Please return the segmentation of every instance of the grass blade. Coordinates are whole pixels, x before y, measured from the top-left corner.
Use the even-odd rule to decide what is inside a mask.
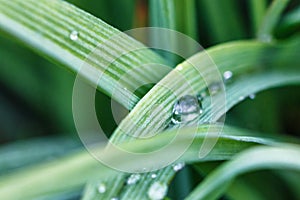
[[[233,160],[226,163],[209,175],[194,191],[186,200],[214,199],[218,198],[226,189],[229,185],[232,180],[239,175],[244,173],[261,169],[275,169],[300,170],[300,163],[299,159],[300,153],[300,146],[296,145],[283,145],[276,147],[259,147],[253,148],[242,153],[237,155]]]
[[[257,32],[265,14],[265,12],[267,4],[266,0],[252,0],[250,1],[249,2],[250,11],[251,13],[252,27],[255,33]]]
[[[289,1],[290,0],[274,0],[268,9],[264,18],[261,24],[257,34],[259,40],[268,42],[272,40],[273,34],[274,29],[279,20],[281,14],[287,5]]]
[[[72,71],[77,72],[84,61],[89,63],[92,69],[104,73],[103,83],[97,85],[100,90],[111,97],[114,89],[116,100],[128,108],[132,108],[147,91],[149,87],[132,96],[132,92],[124,90],[116,83],[123,74],[142,64],[151,63],[165,63],[162,59],[150,50],[146,49],[135,52],[134,56],[130,55],[123,56],[110,68],[106,70],[108,59],[117,54],[119,54],[135,47],[144,47],[143,45],[100,20],[71,5],[64,1],[55,0],[51,1],[44,0],[38,1],[31,0],[25,1],[20,0],[10,1],[1,0],[0,9],[0,27],[7,32],[13,35],[24,43],[32,48],[38,53],[46,57],[54,62],[65,66]],[[148,80],[152,83],[160,80],[166,72],[148,73],[139,74],[139,79],[135,80],[124,79],[123,87],[136,86],[143,85],[141,80]],[[104,43],[109,38],[120,33],[120,41],[107,45],[105,50],[95,57],[92,58],[88,61],[85,60],[90,53],[98,46]],[[70,37],[71,31],[76,31],[79,35],[77,40],[73,41]],[[86,80],[95,81],[91,73],[82,74]],[[128,96],[132,97],[129,100]]]
[[[24,169],[14,173],[2,176],[0,180],[0,195],[1,199],[32,199],[36,197],[49,196],[59,193],[81,188],[88,180],[100,180],[108,176],[112,177],[120,173],[102,165],[88,154],[85,150],[81,152],[73,154],[60,159]],[[207,158],[202,160],[222,160],[227,159],[244,149],[254,145],[275,145],[274,140],[260,137],[246,137],[242,135],[249,135],[247,131],[230,127],[224,127],[224,131],[217,144],[213,152]],[[155,150],[156,147],[168,142],[178,131],[168,131],[153,138],[149,141],[134,141],[122,144],[124,148],[134,149],[137,152],[145,152],[149,150]],[[195,142],[181,159],[190,162],[198,161],[198,156],[199,145],[205,136],[204,134],[208,129],[209,125],[203,125],[198,128],[198,133],[196,133]],[[110,153],[108,156],[121,161],[122,164],[129,164],[136,167],[136,161],[132,160],[122,160],[125,158],[117,154]],[[180,133],[182,140],[188,139],[195,136],[190,130],[195,128],[184,128]],[[218,129],[220,125],[212,125]],[[30,182],[27,181],[30,176]],[[180,145],[180,140],[177,144]],[[230,148],[234,146],[235,148]]]

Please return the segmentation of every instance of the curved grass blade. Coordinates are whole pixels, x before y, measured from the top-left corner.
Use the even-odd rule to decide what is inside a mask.
[[[43,138],[38,139],[34,139],[27,141],[20,141],[0,147],[0,158],[1,156],[0,165],[0,175],[10,172],[17,169],[37,163],[55,159],[56,158],[61,157],[69,152],[71,152],[79,149],[79,143],[69,139],[65,138]]]
[[[89,180],[100,180],[108,176],[112,177],[120,172],[118,172],[106,167],[94,159],[85,151],[73,154],[60,159],[35,166],[30,167],[11,174],[3,175],[0,180],[0,195],[1,199],[31,199],[43,196],[49,196],[68,191],[79,189]],[[207,158],[200,161],[211,160],[222,160],[227,159],[244,149],[254,145],[275,145],[278,143],[272,139],[260,137],[250,137],[242,135],[250,135],[244,130],[226,126],[214,150]],[[133,149],[137,152],[145,152],[154,150],[158,147],[168,143],[171,138],[178,134],[176,130],[172,130],[156,136],[149,141],[142,140],[138,141],[132,141],[121,145],[125,148]],[[192,162],[199,161],[198,156],[199,145],[203,140],[205,136],[203,133],[207,131],[209,126],[212,126],[218,129],[220,125],[204,125],[198,127],[194,143],[190,147],[186,153],[181,159],[188,162]],[[120,165],[131,165],[137,168],[136,161],[130,160],[124,160],[125,158],[117,154],[110,153],[107,156],[120,161]],[[195,128],[185,128],[180,131],[182,141],[191,137],[195,137],[194,133],[190,132]],[[107,187],[107,190],[114,190],[112,188]],[[177,144],[180,145],[180,140]],[[30,183],[28,181],[30,177]],[[233,146],[236,148],[231,148]]]
[[[224,192],[229,185],[232,180],[239,175],[244,173],[262,169],[276,169],[295,170],[300,171],[300,160],[298,159],[300,155],[300,145],[291,145],[283,144],[276,147],[256,147],[248,150],[242,153],[237,155],[233,160],[226,163],[217,169],[212,173],[194,190],[190,196],[185,199],[190,200],[194,200],[206,199],[204,200],[216,199]]]
[[[137,69],[141,64],[152,63],[164,63],[163,59],[150,50],[145,48],[142,44],[100,20],[64,1],[54,0],[50,1],[44,0],[37,1],[31,0],[26,1],[18,0],[10,1],[0,0],[0,28],[14,36],[38,53],[56,63],[63,65],[73,72],[78,72],[84,63],[88,64],[91,69],[97,72],[103,73],[103,80],[99,83],[95,82],[94,77],[92,73],[80,73],[85,79],[98,85],[98,88],[110,97],[114,91],[115,100],[122,104],[130,110],[149,89],[149,86],[134,94],[123,89],[124,87],[135,86],[140,87],[145,79],[152,83],[158,82],[167,72],[165,70],[154,73],[145,68],[145,72],[141,73],[136,70],[136,79],[128,78],[123,79],[123,88],[116,82],[126,73],[133,69]],[[108,43],[98,56],[89,57],[89,54],[94,51],[99,45],[104,44],[109,38],[118,35],[119,41]],[[122,51],[128,53],[120,58],[108,68],[110,62],[110,58],[116,55],[122,55]],[[133,53],[127,52],[136,47],[144,49]],[[87,56],[90,59],[86,60]]]
[[[158,85],[154,86],[123,121],[114,133],[112,137],[112,142],[118,142],[129,139],[127,134],[123,133],[125,129],[128,133],[136,133],[135,137],[143,136],[153,133],[162,131],[170,120],[172,112],[172,106],[176,99],[166,88],[171,88],[182,95],[190,94],[188,85],[193,87],[199,93],[205,89],[212,82],[206,82],[197,75],[197,70],[191,66],[189,62],[198,63],[200,70],[206,77],[213,76],[210,71],[212,63],[207,56],[205,51],[192,57],[178,66],[182,70],[178,70],[184,75],[187,85],[186,85],[179,81],[176,75],[176,71],[169,73]],[[212,58],[222,74],[229,69],[236,77],[243,76],[244,78],[254,72],[258,74],[263,73],[262,71],[271,72],[273,68],[277,68],[282,66],[294,69],[297,66],[296,49],[300,47],[299,41],[293,40],[291,42],[282,46],[272,45],[256,42],[236,42],[225,44],[212,48],[207,51],[208,55]],[[260,86],[255,84],[255,80],[251,80],[251,82],[239,87],[239,82],[232,83],[232,87],[240,88],[234,92],[238,94],[232,98],[227,100],[226,110],[236,103],[241,102],[241,96],[247,96],[258,91]],[[146,197],[147,190],[154,181],[138,183],[121,192],[122,198],[129,199],[134,197],[142,199]],[[224,114],[224,109],[217,104],[217,109],[211,113],[212,106],[206,106],[210,103],[203,102],[204,108],[203,113],[198,123],[212,121],[213,115],[216,119]],[[167,183],[171,180],[174,174],[171,166],[157,172],[158,176],[156,180]],[[145,113],[151,112],[152,105],[159,105],[165,109],[154,116],[145,115]],[[119,182],[111,180],[107,185],[123,185],[125,178]],[[253,86],[258,90],[246,90],[245,85]],[[297,77],[290,79],[293,82],[299,79],[298,73],[292,72]],[[147,180],[150,174],[146,174],[141,180]],[[263,85],[268,84],[266,78],[260,77],[265,81]],[[150,121],[152,123],[145,126],[141,126]],[[274,56],[274,53],[278,55],[283,54],[286,56]],[[228,99],[233,95],[226,94]],[[268,56],[268,52],[273,54],[273,56]],[[287,79],[292,78],[288,74]],[[106,199],[112,196],[105,196]],[[132,123],[132,127],[127,125]],[[117,190],[114,195],[119,193]],[[160,99],[164,99],[163,103]],[[138,128],[135,124],[139,124]],[[231,59],[234,56],[235,60]]]
[[[275,27],[279,20],[281,14],[287,5],[289,1],[290,0],[274,0],[268,9],[264,18],[261,24],[257,34],[258,39],[262,41],[269,42],[272,40],[273,36],[273,32]]]

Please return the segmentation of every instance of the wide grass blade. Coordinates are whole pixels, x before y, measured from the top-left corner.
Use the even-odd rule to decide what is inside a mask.
[[[31,199],[43,196],[49,196],[68,191],[78,190],[89,180],[98,180],[98,183],[108,177],[115,177],[119,172],[106,167],[97,161],[89,154],[85,151],[82,152],[73,154],[57,160],[34,166],[9,174],[2,176],[0,180],[0,195],[1,199]],[[248,132],[244,130],[231,127],[225,127],[214,149],[205,159],[201,159],[200,161],[217,160],[225,160],[230,158],[237,153],[248,147],[255,145],[276,145],[277,143],[274,139],[270,139],[256,136],[250,137]],[[181,129],[179,133],[182,140],[176,144],[179,145],[187,139],[188,141],[191,137],[195,137],[195,141],[180,160],[190,162],[199,161],[198,156],[199,147],[198,145],[202,143],[208,128],[219,129],[220,124],[214,125],[203,125],[197,128],[196,134],[190,131],[196,129],[192,127]],[[144,152],[156,150],[156,148],[169,142],[171,138],[178,134],[176,130],[172,130],[156,136],[147,141],[143,140],[126,143],[120,145],[124,148],[130,149],[136,152]],[[136,167],[136,160],[129,160],[113,152],[106,155],[112,159],[116,159],[120,161],[120,165],[131,165]],[[107,186],[107,187],[107,193],[115,191]],[[159,159],[154,162],[162,162]],[[176,150],[176,146],[174,146],[174,151]],[[101,198],[105,198],[103,195]]]
[[[146,92],[149,88],[149,86],[138,92],[133,94],[133,91],[125,90],[123,88],[138,87],[142,85],[145,80],[153,83],[157,82],[165,75],[166,71],[164,70],[153,73],[145,69],[143,73],[135,71],[137,75],[135,79],[123,77],[123,84],[121,88],[117,82],[123,75],[133,69],[137,69],[141,64],[152,63],[164,63],[163,60],[149,49],[145,49],[143,45],[109,25],[85,12],[71,5],[64,1],[54,0],[51,1],[43,0],[38,1],[30,0],[25,1],[19,0],[10,1],[0,0],[0,28],[13,35],[38,53],[54,62],[65,66],[73,72],[79,71],[84,62],[89,66],[92,72],[86,73],[80,73],[84,78],[98,85],[98,88],[109,96],[114,92],[115,100],[118,101],[130,110]],[[118,35],[118,41],[107,43],[100,53],[86,60],[87,57],[100,45],[105,43],[109,38]],[[143,50],[135,51],[133,57],[131,52],[121,57],[108,68],[111,58],[129,51],[134,48],[143,48]],[[93,72],[101,73],[103,78],[101,84],[96,81]]]

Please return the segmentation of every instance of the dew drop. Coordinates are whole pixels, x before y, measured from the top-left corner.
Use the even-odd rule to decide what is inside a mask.
[[[239,99],[241,101],[242,101],[246,98],[244,96],[240,96]]]
[[[230,80],[232,78],[233,74],[231,71],[225,71],[223,74],[224,81],[226,82]]]
[[[205,91],[201,91],[203,92],[199,92],[201,93],[197,95],[198,102],[199,101],[203,101],[206,96],[207,96],[207,92]]]
[[[131,174],[128,178],[126,183],[129,185],[132,185],[136,183],[140,180],[141,176],[140,174]]]
[[[153,173],[152,175],[151,173],[151,178],[154,179],[157,177],[157,174]]]
[[[76,31],[72,31],[69,36],[72,41],[76,41],[78,39],[79,33]]]
[[[179,65],[175,68],[179,71],[181,71],[183,69],[182,65]]]
[[[208,87],[208,91],[212,96],[215,95],[220,91],[221,91],[222,87],[222,83],[220,82],[215,82],[211,83]]]
[[[201,102],[196,96],[186,95],[178,99],[178,100],[174,105],[173,110],[172,119],[171,119],[174,124],[177,124],[191,121],[197,118],[202,112],[202,106]]]
[[[112,197],[111,200],[119,200],[119,198],[117,197]]]
[[[154,182],[150,187],[147,194],[148,194],[148,197],[152,200],[160,200],[164,198],[166,196],[168,188],[167,185],[160,182]]]
[[[255,99],[256,98],[256,94],[250,94],[249,97],[251,100]]]
[[[97,186],[99,187],[97,188],[99,193],[101,193],[101,194],[106,192],[106,185],[103,183],[101,183]]]
[[[267,43],[271,42],[273,38],[272,37],[272,36],[268,34],[265,34],[260,36],[260,40]]]
[[[185,164],[183,163],[178,163],[174,165],[173,164],[173,169],[176,173],[177,172],[184,168]]]

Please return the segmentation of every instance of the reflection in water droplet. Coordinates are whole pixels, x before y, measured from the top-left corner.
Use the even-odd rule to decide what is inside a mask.
[[[184,168],[185,164],[183,163],[178,163],[174,165],[173,164],[173,169],[175,172],[179,171]]]
[[[167,193],[168,188],[166,184],[159,182],[154,182],[150,187],[147,194],[148,194],[148,197],[152,200],[160,200],[164,198]]]
[[[157,174],[153,173],[152,175],[151,173],[151,178],[154,179],[157,177]]]
[[[256,98],[256,94],[251,94],[250,93],[249,98],[253,100],[254,99]]]
[[[222,87],[222,83],[220,82],[215,82],[211,83],[208,87],[208,91],[212,96],[217,94],[217,93],[221,91]]]
[[[140,180],[141,176],[140,174],[131,174],[128,178],[126,183],[129,185],[132,185],[136,183]]]
[[[197,118],[202,112],[202,105],[201,103],[196,96],[186,95],[182,97],[174,104],[173,110],[172,119],[171,119],[174,124],[177,124],[191,121]]]
[[[224,81],[226,82],[230,80],[232,78],[233,74],[231,71],[225,71],[223,74]]]
[[[78,38],[79,33],[76,31],[72,31],[69,36],[72,41],[76,41]]]
[[[98,186],[98,192],[101,193],[105,193],[106,191],[106,185],[104,183],[100,183]]]

